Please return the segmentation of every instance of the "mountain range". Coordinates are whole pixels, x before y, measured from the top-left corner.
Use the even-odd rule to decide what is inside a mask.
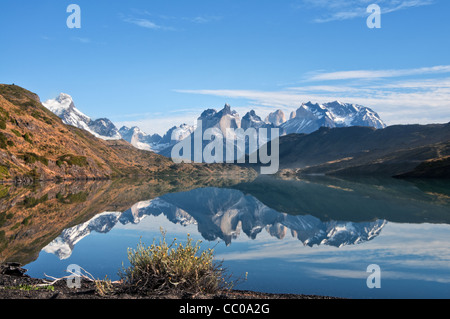
[[[379,174],[389,176],[416,177],[433,177],[437,178],[450,177],[450,141],[449,124],[411,125],[395,125],[387,127],[378,114],[371,109],[363,106],[335,101],[323,104],[304,103],[287,119],[283,111],[277,110],[268,115],[264,120],[253,110],[247,113],[242,117],[227,104],[221,110],[207,109],[197,119],[202,126],[202,134],[209,129],[217,137],[227,136],[227,129],[243,129],[278,128],[280,132],[280,168],[291,170],[288,174],[315,174],[368,175]],[[47,108],[56,114],[66,123],[83,129],[106,140],[113,139],[124,139],[139,149],[153,151],[168,158],[172,157],[172,148],[179,142],[192,136],[198,127],[183,124],[173,127],[162,137],[156,134],[148,135],[136,127],[131,128],[123,127],[118,130],[111,121],[104,119],[92,120],[75,108],[73,101],[67,94],[62,94],[55,99],[43,103]],[[224,146],[224,162],[227,147],[239,148],[238,136],[233,136],[231,142],[227,140]],[[246,155],[251,153],[246,143],[244,152]],[[203,141],[203,150],[210,141]],[[190,160],[194,160],[192,148]]]
[[[386,127],[378,114],[369,108],[363,106],[336,101],[324,104],[314,104],[310,102],[302,104],[296,111],[292,112],[288,121],[283,111],[277,110],[268,115],[264,121],[258,116],[254,110],[249,111],[241,118],[237,112],[232,110],[230,105],[226,104],[222,110],[208,109],[203,112],[197,120],[202,122],[203,131],[210,129],[216,130],[216,134],[226,135],[226,130],[242,128],[245,130],[249,128],[280,128],[281,135],[311,133],[322,127],[331,127],[366,126],[378,129]],[[117,129],[111,121],[107,119],[92,120],[76,108],[72,98],[67,94],[61,93],[59,96],[42,104],[62,119],[64,123],[89,131],[96,136],[107,140],[112,139],[124,139],[139,149],[152,151],[170,157],[171,149],[175,144],[184,139],[194,132],[195,127],[185,124],[173,127],[163,136],[157,134],[149,135],[137,127],[124,127]]]
[[[177,143],[190,137],[198,128],[184,124],[173,127],[163,136],[146,134],[136,127],[117,129],[113,123],[105,118],[93,120],[77,109],[71,97],[63,93],[53,100],[49,100],[42,104],[36,94],[14,85],[0,85],[0,149],[4,150],[0,159],[0,180],[29,181],[35,179],[106,178],[131,174],[143,174],[172,170],[191,172],[203,170],[211,172],[217,168],[210,166],[199,167],[175,164],[170,160],[172,147]],[[383,175],[388,176],[450,178],[450,124],[408,125],[395,125],[387,127],[374,111],[365,107],[336,101],[324,104],[305,103],[286,120],[284,113],[278,110],[269,115],[264,121],[253,111],[248,112],[243,118],[227,104],[219,111],[212,109],[205,110],[198,119],[203,131],[211,129],[214,135],[224,135],[228,129],[244,128],[279,128],[283,135],[279,138],[281,174]],[[248,169],[229,165],[227,169],[238,171]],[[256,169],[258,165],[251,165],[250,169]],[[247,147],[244,152],[251,153]]]

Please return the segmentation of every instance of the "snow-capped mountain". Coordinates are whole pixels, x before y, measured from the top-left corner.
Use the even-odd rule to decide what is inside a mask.
[[[180,126],[175,126],[169,129],[159,142],[161,146],[159,147],[168,147],[181,141],[188,137],[194,132],[195,128],[195,126],[193,126],[185,124],[181,124]]]
[[[109,120],[104,118],[102,119],[93,120],[76,108],[73,100],[71,96],[62,92],[59,96],[54,99],[50,99],[42,103],[45,107],[62,119],[63,122],[68,125],[74,126],[87,131],[99,138],[106,140],[116,140],[121,139],[121,136],[113,123]]]
[[[108,119],[104,118],[93,120],[76,108],[73,100],[71,96],[62,92],[58,97],[46,101],[42,104],[52,112],[62,119],[65,124],[77,127],[87,131],[99,138],[106,140],[116,140],[123,139],[131,144],[135,147],[142,150],[152,151],[157,153],[173,145],[187,137],[194,131],[194,127],[184,124],[172,128],[162,137],[158,134],[149,135],[136,126],[131,128],[124,126],[119,129]]]
[[[246,234],[249,238],[254,239],[263,231],[278,239],[284,239],[289,233],[307,246],[326,245],[337,247],[359,244],[373,239],[378,236],[388,221],[382,220],[363,222],[331,221],[323,222],[316,217],[310,215],[296,216],[276,211],[265,205],[257,199],[238,190],[217,188],[200,188],[187,192],[167,194],[155,199],[137,203],[128,210],[122,213],[113,212],[100,214],[80,225],[67,229],[47,246],[42,250],[57,255],[61,260],[70,257],[72,250],[76,244],[92,232],[107,233],[117,224],[138,224],[148,216],[158,216],[163,215],[172,223],[184,226],[189,225],[196,225],[200,234],[207,240],[214,241],[219,238],[229,245],[242,233]]]
[[[229,104],[225,104],[224,108],[220,111],[216,111],[215,109],[208,109],[202,113],[198,120],[202,122],[202,126],[203,130],[214,128],[218,128],[222,132],[223,136],[226,136],[226,129],[236,129],[241,127],[241,122],[239,114],[235,111],[231,110],[231,106]]]
[[[253,128],[257,129],[264,128],[272,128],[276,126],[271,123],[268,123],[264,121],[258,116],[254,110],[252,110],[249,112],[242,118],[241,123],[241,127],[245,130],[249,128]]]
[[[264,121],[252,110],[241,119],[238,113],[227,103],[222,110],[208,109],[203,112],[198,119],[202,125],[202,137],[207,129],[214,136],[228,139],[224,141],[232,148],[238,147],[243,144],[238,142],[240,137],[232,131],[241,128],[245,130],[249,128],[260,129],[280,128],[280,135],[295,133],[311,133],[322,127],[330,127],[367,126],[379,129],[386,126],[375,111],[363,106],[336,101],[323,104],[304,103],[295,111],[291,115],[287,122],[283,111],[278,110],[268,115]],[[191,136],[197,128],[186,124],[170,128],[164,136],[147,134],[137,127],[128,128],[124,126],[120,130],[109,120],[105,118],[93,120],[76,108],[71,95],[61,93],[57,98],[46,101],[42,104],[62,119],[64,123],[86,130],[95,136],[107,140],[113,140],[124,139],[139,149],[155,152],[170,158],[172,147],[177,143]],[[208,141],[204,141],[203,148],[209,145]],[[245,153],[249,152],[248,145],[245,145]],[[271,139],[270,130],[267,138]],[[235,155],[242,151],[238,149]],[[228,148],[225,144],[224,151]]]
[[[152,151],[157,152],[160,148],[160,143],[162,138],[159,134],[149,135],[142,131],[140,128],[136,127],[129,128],[125,126],[119,129],[120,135],[121,133],[122,138],[131,144],[135,147],[142,150]]]
[[[359,105],[344,103],[336,101],[323,104],[314,104],[310,102],[302,104],[299,109],[292,113],[290,118],[291,119],[279,126],[285,134],[300,133],[308,134],[317,130],[321,127],[325,127],[332,128],[337,127],[364,126],[373,127],[379,129],[387,127],[377,113],[369,108]]]
[[[278,110],[276,111],[271,113],[266,117],[265,122],[271,124],[272,124],[277,127],[281,125],[287,121],[284,113],[282,110]]]

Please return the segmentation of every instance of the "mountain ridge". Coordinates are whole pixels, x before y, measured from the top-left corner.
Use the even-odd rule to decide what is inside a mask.
[[[323,127],[333,128],[337,127],[360,126],[374,127],[378,129],[387,127],[378,114],[371,109],[360,105],[345,103],[336,101],[323,104],[304,103],[295,111],[291,113],[291,118],[287,120],[282,110],[277,110],[271,113],[263,120],[252,109],[242,117],[226,103],[222,109],[218,110],[212,108],[204,110],[197,120],[202,122],[203,131],[209,128],[218,128],[216,133],[226,137],[226,130],[242,128],[245,130],[250,128],[263,129],[280,128],[280,135],[311,133]],[[117,129],[112,122],[107,119],[99,119],[94,121],[75,108],[73,100],[70,95],[61,93],[59,97],[47,101],[42,104],[62,118],[65,123],[87,130],[101,139],[110,140],[124,139],[138,149],[152,151],[169,157],[173,146],[194,132],[194,126],[184,124],[170,128],[162,138],[159,134],[149,135],[137,127],[124,127]]]
[[[280,168],[286,170],[291,170],[299,174],[356,175],[376,175],[393,176],[405,174],[413,170],[424,162],[442,159],[450,155],[450,123],[445,124],[411,125],[399,125],[389,126],[383,129],[377,129],[366,127],[322,128],[315,132],[303,135],[291,134],[280,138]],[[446,165],[441,165],[443,170]]]

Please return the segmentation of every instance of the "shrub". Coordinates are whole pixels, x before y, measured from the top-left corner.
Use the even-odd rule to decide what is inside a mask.
[[[146,247],[143,243],[139,243],[136,250],[129,249],[128,252],[129,267],[122,270],[119,274],[123,281],[133,292],[146,293],[215,293],[220,290],[230,288],[232,284],[225,281],[225,271],[222,267],[222,263],[214,262],[214,253],[211,248],[200,253],[200,247],[201,241],[194,243],[189,233],[186,244],[177,243],[175,238],[171,244],[166,243],[165,232],[161,231],[162,235],[159,244],[153,243],[150,247]]]
[[[57,194],[56,197],[60,203],[67,204],[80,203],[85,202],[87,199],[89,194],[87,191],[83,191],[75,194],[70,193],[65,197],[60,193]]]
[[[27,197],[20,203],[23,205],[27,208],[31,208],[36,206],[39,204],[44,202],[48,200],[48,194],[45,194],[45,195],[38,199],[38,198],[31,197]]]
[[[7,147],[7,143],[8,141],[6,137],[3,133],[0,132],[0,148],[2,149],[6,149]]]
[[[18,157],[23,160],[24,160],[26,164],[33,164],[37,162],[35,161],[38,161],[47,166],[48,166],[48,159],[42,156],[32,153],[26,153],[24,154],[18,156]]]
[[[22,137],[24,138],[24,140],[31,144],[33,143],[32,141],[29,133],[25,133]]]
[[[11,132],[13,133],[18,137],[22,137],[22,134],[18,131],[14,129],[12,129]]]
[[[0,166],[0,179],[2,179],[9,178],[10,176],[9,172],[9,168],[5,166],[1,165]]]
[[[84,167],[88,165],[88,162],[86,157],[82,156],[69,155],[66,155],[59,157],[56,162],[56,164],[60,167],[62,166],[64,162],[71,166],[75,165],[80,167]]]

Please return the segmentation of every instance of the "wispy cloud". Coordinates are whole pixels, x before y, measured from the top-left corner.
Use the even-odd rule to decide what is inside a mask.
[[[385,78],[418,75],[436,74],[443,73],[450,73],[450,65],[441,65],[443,66],[426,67],[422,68],[406,69],[376,70],[361,70],[345,71],[326,73],[319,73],[314,75],[309,78],[309,80],[314,81],[339,80],[362,79],[366,79]]]
[[[218,21],[222,19],[222,17],[213,15],[201,15],[188,17],[184,16],[184,17],[152,13],[146,10],[132,9],[132,15],[125,16],[123,15],[120,16],[122,21],[136,25],[140,27],[155,30],[177,30],[177,28],[173,26],[168,26],[165,24],[175,24],[177,25],[189,23],[192,24],[207,24],[213,22]]]
[[[163,29],[167,29],[167,27],[164,27],[159,25],[154,22],[149,20],[150,19],[139,18],[129,17],[127,18],[123,18],[123,21],[129,23],[136,25],[143,28],[151,29],[156,30]]]
[[[312,20],[317,23],[323,23],[332,21],[353,19],[367,16],[367,8],[369,4],[375,3],[379,5],[383,14],[394,12],[410,8],[424,6],[433,4],[435,0],[303,0],[296,2],[295,7],[303,9],[320,9],[321,13]]]
[[[213,22],[221,20],[222,18],[218,16],[195,16],[197,17],[189,18],[188,17],[182,18],[185,20],[193,23],[200,24],[204,24]]]

